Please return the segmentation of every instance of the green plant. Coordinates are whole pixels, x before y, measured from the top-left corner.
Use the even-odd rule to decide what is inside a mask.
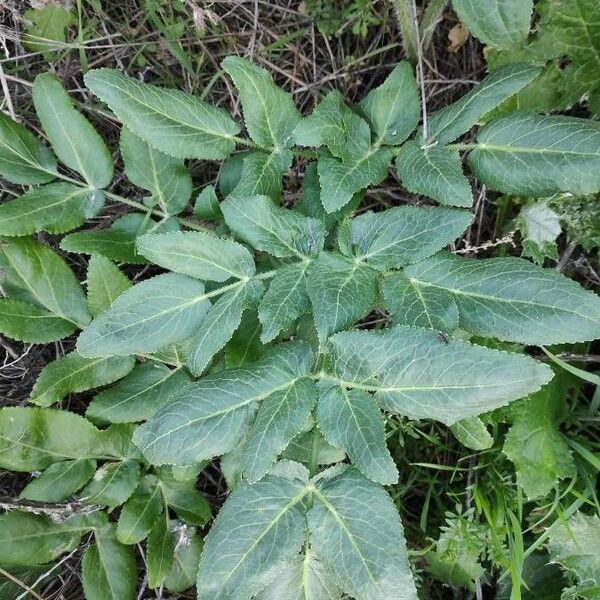
[[[82,564],[86,597],[132,599],[135,579],[132,545],[147,537],[148,584],[172,587],[173,570],[187,571],[172,553],[190,546],[174,544],[172,513],[195,526],[207,519],[206,504],[193,489],[193,482],[207,461],[219,457],[232,490],[204,543],[197,581],[199,598],[288,598],[311,594],[314,598],[417,598],[399,515],[383,486],[398,481],[398,471],[386,446],[384,414],[441,421],[470,445],[489,446],[489,435],[479,415],[536,392],[553,378],[552,369],[524,353],[523,346],[581,342],[600,337],[600,298],[562,275],[517,258],[470,259],[444,250],[471,224],[472,192],[458,153],[466,150],[471,171],[493,190],[531,196],[592,193],[600,189],[600,125],[583,119],[516,114],[489,121],[469,144],[456,142],[492,110],[536,78],[540,69],[519,64],[499,70],[454,104],[426,117],[417,131],[421,102],[411,67],[402,62],[354,108],[346,105],[338,91],[329,92],[309,117],[302,118],[291,99],[264,70],[242,58],[228,57],[221,64],[238,89],[248,138],[226,112],[182,92],[153,87],[111,69],[90,70],[84,82],[124,124],[119,142],[127,179],[150,194],[142,203],[106,191],[113,178],[113,160],[103,140],[72,104],[56,78],[41,74],[32,87],[36,110],[54,153],[22,126],[1,115],[0,174],[11,183],[35,186],[0,208],[2,286],[8,296],[0,300],[0,330],[15,339],[38,344],[61,339],[81,329],[74,352],[44,367],[30,398],[34,406],[0,409],[0,467],[23,472],[45,470],[35,484],[37,500],[50,503],[74,498],[110,509],[123,505],[115,527],[101,510],[57,522],[29,511],[3,515],[0,563],[24,566],[48,562],[76,546],[82,533],[94,531],[95,540]],[[85,292],[61,255],[28,236],[35,232],[66,233],[100,212],[106,199],[137,208],[105,230],[69,233],[61,241],[62,250],[90,255]],[[352,216],[367,187],[383,181],[394,156],[397,173],[406,189],[448,206],[407,205]],[[219,182],[222,202],[212,186],[199,193],[192,216],[182,217],[193,190],[185,159],[225,160]],[[282,179],[296,157],[307,160],[301,198],[291,209],[280,206]],[[95,396],[83,416],[51,407],[69,394],[117,382]],[[166,270],[133,285],[114,262],[151,263]],[[390,313],[394,325],[371,328],[355,325],[376,308]],[[527,405],[511,415],[513,439],[527,428]],[[169,495],[182,485],[202,519]],[[494,349],[494,339],[513,343],[514,352]],[[554,443],[551,416],[543,423]],[[441,551],[459,555],[465,550],[448,546]],[[469,548],[472,562],[480,550]]]

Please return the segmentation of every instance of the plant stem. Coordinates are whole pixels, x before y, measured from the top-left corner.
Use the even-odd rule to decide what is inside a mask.
[[[412,0],[390,0],[395,12],[402,39],[403,45],[407,60],[412,64],[416,66],[418,58],[416,34],[414,23]]]

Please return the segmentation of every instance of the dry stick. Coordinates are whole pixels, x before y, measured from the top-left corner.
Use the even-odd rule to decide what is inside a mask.
[[[428,137],[427,118],[425,87],[422,50],[417,13],[415,0],[411,0],[412,14],[412,23],[414,31],[417,56],[417,68],[420,87],[421,91],[422,113],[422,126],[423,130],[422,135],[425,144]]]
[[[38,594],[24,582],[19,579],[8,572],[1,567],[0,568],[0,574],[12,581],[20,587],[27,591],[29,593],[37,600],[44,600],[44,598]]]
[[[1,62],[0,63],[0,81],[5,99],[6,99],[6,105],[9,113],[12,119],[16,120],[14,109],[12,102],[6,79],[7,79],[4,73]]]

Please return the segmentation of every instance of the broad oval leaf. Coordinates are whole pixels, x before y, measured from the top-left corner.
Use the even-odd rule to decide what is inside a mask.
[[[239,197],[235,196],[227,199],[220,205],[227,225],[238,237],[256,248],[277,257],[294,257],[305,258],[315,256],[323,249],[325,232],[321,223],[317,220],[277,206],[266,196]]]
[[[98,469],[91,480],[78,494],[81,500],[87,504],[107,506],[111,509],[121,505],[129,499],[136,489],[141,480],[140,463],[133,460],[124,460],[119,462],[107,462]]]
[[[353,254],[358,261],[364,261],[372,267],[383,270],[400,267],[420,260],[435,253],[461,235],[473,220],[472,214],[468,211],[439,207],[400,206],[375,213],[370,211],[361,214],[350,221],[347,236],[337,235],[343,240],[344,247],[342,251]]]
[[[3,287],[13,298],[38,304],[58,317],[71,322],[78,327],[84,327],[90,319],[83,290],[68,265],[57,253],[29,238],[15,238],[3,241],[0,249],[0,268],[3,273]]]
[[[42,470],[54,463],[66,460],[92,458],[108,458],[101,455],[100,444],[100,432],[85,418],[67,411],[29,407],[5,407],[0,410],[0,467],[14,471],[33,471]]]
[[[459,442],[468,448],[478,451],[484,450],[491,447],[494,441],[493,437],[491,436],[482,420],[477,417],[470,417],[456,422],[451,427],[452,432]]]
[[[396,326],[382,331],[360,331],[339,333],[330,339],[330,362],[323,377],[347,387],[376,393],[375,397],[382,407],[392,412],[402,414],[414,419],[435,419],[450,425],[456,421],[492,410],[536,391],[553,377],[550,367],[524,356],[489,349],[453,339],[447,340],[434,331],[403,326]]]
[[[266,586],[295,559],[305,538],[305,512],[302,501],[307,492],[303,482],[268,476],[256,484],[239,486],[227,499],[206,539],[198,574],[197,589],[199,598],[227,598],[231,600],[249,600]]]
[[[452,6],[461,21],[465,24],[469,31],[485,44],[496,48],[509,50],[522,45],[527,38],[533,9],[533,0],[452,0]]]
[[[255,270],[254,261],[249,251],[243,246],[232,240],[225,239],[206,233],[194,231],[142,235],[137,242],[137,251],[153,262],[167,269],[193,277],[204,280],[224,282],[232,278],[242,279],[253,276]]]
[[[474,88],[454,103],[434,113],[428,120],[428,128],[426,144],[430,145],[436,142],[443,145],[448,144],[470,129],[483,117],[493,109],[515,94],[536,78],[542,72],[539,68],[523,64],[516,64],[503,67],[486,77]]]
[[[104,198],[102,192],[81,187],[65,182],[59,182],[33,188],[18,198],[0,205],[0,235],[13,236],[21,236],[43,231],[56,234],[71,230],[81,225],[88,219],[96,215],[103,208]]]
[[[136,359],[132,356],[113,358],[94,358],[90,359],[82,357],[76,352],[72,352],[46,365],[40,372],[30,396],[30,402],[39,406],[47,407],[61,400],[70,393],[86,391],[103,385],[107,385],[124,377],[133,369]]]
[[[351,468],[329,478],[325,478],[318,482],[314,495],[314,504],[308,513],[308,523],[313,551],[332,575],[336,584],[345,592],[357,600],[379,600],[390,598],[401,600],[418,600],[408,560],[402,525],[394,503],[381,486],[368,480]]]
[[[209,375],[183,389],[172,398],[170,403],[136,431],[134,441],[151,464],[174,464],[183,466],[222,454],[234,448],[240,440],[245,428],[258,406],[258,402],[267,398],[272,394],[286,389],[308,373],[313,359],[311,349],[301,341],[277,346],[257,363],[244,368],[230,369]]]
[[[87,288],[87,301],[90,312],[94,317],[107,310],[118,296],[126,290],[130,288],[132,284],[126,275],[122,273],[118,267],[108,259],[101,255],[92,255],[89,261],[88,266],[86,282]]]
[[[268,148],[272,147],[277,149],[291,146],[291,139],[293,131],[300,118],[300,114],[293,101],[291,96],[275,85],[271,76],[266,70],[240,57],[228,56],[221,63],[223,70],[230,75],[240,93],[240,98],[244,113],[244,120],[250,136],[260,146]]]
[[[600,124],[591,120],[560,116],[541,116],[517,113],[491,122],[479,132],[475,149],[469,154],[468,161],[475,174],[490,188],[504,192],[527,196],[548,196],[561,192],[569,192],[577,194],[589,194],[600,190]]]
[[[210,306],[204,286],[200,281],[176,273],[169,273],[156,276],[134,286],[119,296],[110,309],[98,316],[80,335],[77,342],[77,350],[81,356],[88,358],[129,355],[138,352],[152,352],[188,337],[202,322]]]
[[[440,254],[406,268],[404,272],[416,288],[439,290],[450,295],[458,307],[462,326],[479,335],[528,344],[548,344],[574,342],[590,340],[600,336],[600,298],[554,270],[538,267],[523,259],[517,258],[498,258],[479,260],[469,259],[447,254]]]
[[[52,146],[58,157],[64,164],[81,174],[88,183],[95,188],[100,189],[109,185],[113,175],[113,162],[112,157],[104,141],[85,117],[73,107],[71,99],[56,76],[50,73],[42,73],[35,78],[32,89],[33,100],[37,114]]]
[[[44,145],[28,130],[23,126],[16,122],[0,111],[0,175],[8,181],[18,184],[36,184],[49,182],[56,178],[57,163],[52,151]]]
[[[121,121],[134,133],[162,152],[181,158],[192,158],[215,159],[226,158],[235,148],[234,138],[240,131],[239,126],[221,109],[212,106],[192,96],[176,90],[166,89],[143,83],[115,70],[109,69],[96,69],[88,72],[84,77],[85,84],[92,92],[108,105]]]
[[[146,475],[142,480],[132,495],[122,507],[117,524],[117,538],[120,543],[129,545],[138,543],[147,537],[161,514],[163,510],[163,502],[162,493],[157,478],[152,475]]]

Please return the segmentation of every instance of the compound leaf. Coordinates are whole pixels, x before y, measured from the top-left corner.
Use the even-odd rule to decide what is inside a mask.
[[[253,276],[255,270],[253,258],[249,251],[243,246],[232,240],[223,239],[211,234],[194,231],[187,231],[145,235],[138,238],[137,245],[138,252],[161,267],[199,279],[220,282],[233,278],[240,279]]]
[[[65,165],[81,174],[88,184],[97,189],[102,189],[110,184],[113,174],[113,161],[109,150],[104,141],[85,117],[73,107],[71,99],[56,76],[50,73],[42,73],[35,78],[32,89],[33,101],[38,116],[52,146],[58,157]]]
[[[54,155],[51,150],[44,145],[27,129],[0,111],[0,175],[8,181],[18,184],[33,184],[46,183],[56,178],[57,163]]]
[[[473,200],[472,190],[469,183],[462,170],[459,152],[444,146],[434,146],[423,149],[420,144],[411,140],[404,144],[396,160],[397,174],[405,188],[411,193],[424,195],[444,204],[461,207],[471,207]]]
[[[323,247],[325,232],[321,223],[317,220],[277,206],[266,196],[240,197],[227,198],[221,205],[227,226],[241,239],[248,243],[258,250],[264,251],[276,257],[297,257],[304,258],[316,256]]]
[[[199,597],[214,598],[222,597],[232,600],[249,600],[267,585],[295,559],[305,538],[305,511],[302,503],[306,490],[303,483],[272,476],[268,476],[253,485],[242,485],[236,488],[226,501],[205,541],[198,574],[197,588]]]
[[[170,403],[136,431],[134,441],[150,462],[154,464],[174,464],[184,466],[222,454],[234,448],[241,438],[245,428],[260,402],[275,392],[286,389],[308,373],[312,359],[312,353],[309,347],[300,341],[277,346],[261,360],[247,367],[230,369],[207,376],[183,389],[172,398]]]
[[[468,156],[469,165],[477,176],[492,189],[509,193],[533,197],[548,196],[561,192],[569,192],[577,194],[589,194],[600,190],[600,124],[590,120],[563,116],[540,116],[523,113],[517,113],[491,122],[478,133],[476,147]]]
[[[120,379],[126,375],[133,369],[136,359],[132,356],[113,358],[84,358],[74,351],[44,366],[38,377],[30,396],[30,402],[39,406],[47,407],[61,400],[70,393],[86,391],[100,386],[109,384]]]
[[[329,362],[324,377],[343,386],[376,393],[376,399],[382,407],[391,412],[402,414],[414,419],[424,418],[438,420],[450,425],[462,419],[489,411],[538,390],[552,378],[552,371],[545,365],[527,357],[489,349],[453,339],[443,339],[434,331],[402,326],[397,326],[381,331],[359,331],[338,333],[330,339]]]
[[[106,356],[123,356],[138,352],[152,352],[188,337],[201,323],[210,307],[210,302],[205,295],[203,283],[195,279],[175,273],[166,273],[144,281],[134,286],[120,295],[108,310],[97,317],[80,335],[77,342],[77,349],[80,355],[91,358]]]
[[[168,214],[177,214],[185,208],[190,198],[192,191],[192,178],[190,172],[185,166],[183,160],[157,150],[124,126],[121,131],[120,138],[120,148],[126,176],[135,185],[149,191],[153,195],[145,201],[152,205],[157,204],[161,210]]]
[[[160,151],[179,158],[218,159],[225,158],[235,150],[234,138],[241,130],[226,112],[178,90],[166,89],[143,83],[115,70],[102,68],[89,71],[84,77],[85,84],[92,92],[108,105],[121,121],[134,133]]]
[[[301,118],[291,96],[275,85],[271,76],[266,70],[240,57],[228,56],[221,63],[222,67],[232,78],[236,87],[239,91],[246,127],[252,140],[264,148],[272,148],[279,149],[288,147],[292,145],[292,132]]]
[[[577,283],[550,269],[542,269],[521,258],[496,258],[477,261],[447,254],[439,254],[407,268],[403,272],[418,289],[436,289],[450,295],[458,307],[461,325],[478,335],[529,344],[549,344],[584,341],[600,337],[600,298],[595,294],[580,287]]]
[[[102,209],[104,202],[104,195],[99,191],[81,187],[67,182],[56,182],[44,186],[32,188],[24,194],[16,199],[0,205],[0,235],[11,236],[21,236],[43,231],[56,234],[71,230],[81,225],[88,219],[94,216]]]
[[[313,551],[332,575],[336,584],[346,593],[358,600],[379,600],[383,598],[394,598],[400,600],[416,600],[417,596],[408,560],[402,525],[394,503],[380,486],[366,479],[351,467],[333,477],[320,480],[314,493],[314,504],[308,513],[308,523]]]

